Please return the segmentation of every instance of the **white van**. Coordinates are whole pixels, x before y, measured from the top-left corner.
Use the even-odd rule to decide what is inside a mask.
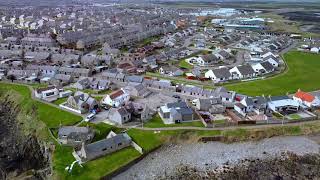
[[[93,113],[89,114],[85,119],[85,122],[88,122],[94,119],[96,115]]]

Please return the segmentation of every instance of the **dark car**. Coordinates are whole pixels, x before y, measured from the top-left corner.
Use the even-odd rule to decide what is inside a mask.
[[[178,95],[173,95],[172,97],[179,99],[182,98]]]

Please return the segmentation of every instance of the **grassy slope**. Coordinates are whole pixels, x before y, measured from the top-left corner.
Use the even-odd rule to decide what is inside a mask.
[[[37,113],[38,119],[42,121],[50,128],[54,128],[59,126],[61,121],[61,124],[66,125],[71,125],[81,121],[82,117],[74,115],[48,105],[31,99],[31,93],[27,86],[20,85],[16,85],[0,83],[0,89],[7,91],[13,90],[14,91],[20,94],[21,94],[22,99],[21,104],[24,110],[25,109],[29,109],[33,107],[37,107]]]
[[[288,92],[293,93],[300,88],[305,91],[311,91],[320,89],[320,83],[319,85],[320,78],[319,74],[320,60],[320,55],[301,52],[293,51],[284,55],[285,60],[289,68],[287,72],[278,76],[271,78],[263,80],[259,80],[251,82],[245,82],[237,84],[231,85],[227,85],[226,87],[231,90],[234,90],[240,93],[244,93],[248,95],[283,95]]]

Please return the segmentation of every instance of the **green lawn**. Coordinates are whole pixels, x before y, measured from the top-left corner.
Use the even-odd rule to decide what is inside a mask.
[[[301,119],[300,115],[296,114],[292,114],[288,116],[293,120]]]
[[[285,60],[288,66],[288,71],[283,74],[273,77],[267,79],[254,81],[250,82],[244,82],[236,84],[226,85],[228,89],[237,91],[239,93],[243,93],[249,95],[266,95],[264,96],[273,95],[284,95],[287,93],[293,93],[300,89],[307,91],[311,91],[320,89],[320,83],[319,85],[320,78],[319,74],[320,60],[320,55],[295,51],[291,51],[284,55]]]
[[[65,125],[71,125],[76,123],[82,120],[82,118],[80,117],[62,110],[40,102],[31,99],[31,93],[29,89],[29,88],[23,85],[19,85],[0,83],[0,90],[8,91],[12,91],[16,92],[22,96],[18,97],[20,98],[22,109],[28,111],[35,109],[37,110],[37,118],[46,124],[48,128],[54,128],[59,126],[60,124]]]
[[[221,120],[214,120],[213,123],[216,124],[223,124],[227,121],[223,119]]]
[[[68,98],[66,97],[62,98],[60,98],[52,102],[53,104],[58,105],[59,105],[67,101]]]
[[[185,61],[187,60],[184,59],[179,62],[179,67],[186,69],[192,69],[193,67],[193,65],[192,65]]]
[[[55,151],[53,161],[53,167],[56,172],[57,179],[69,179],[84,180],[88,179],[95,180],[102,179],[100,178],[109,174],[128,163],[134,160],[140,156],[140,153],[132,147],[127,148],[120,151],[115,152],[111,154],[92,161],[85,163],[82,168],[77,164],[75,164],[73,169],[71,173],[65,171],[65,167],[70,165],[75,160],[72,156],[72,148],[59,146]]]
[[[200,121],[185,122],[176,124],[164,124],[162,120],[158,114],[156,115],[150,120],[144,124],[144,127],[156,128],[159,127],[191,127],[189,126],[194,127],[204,127],[203,123]]]

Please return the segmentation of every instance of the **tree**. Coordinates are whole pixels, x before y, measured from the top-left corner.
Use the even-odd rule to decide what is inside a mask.
[[[15,79],[16,81],[16,79],[15,75],[13,75],[11,74],[7,76],[7,79],[11,80],[12,83]]]

